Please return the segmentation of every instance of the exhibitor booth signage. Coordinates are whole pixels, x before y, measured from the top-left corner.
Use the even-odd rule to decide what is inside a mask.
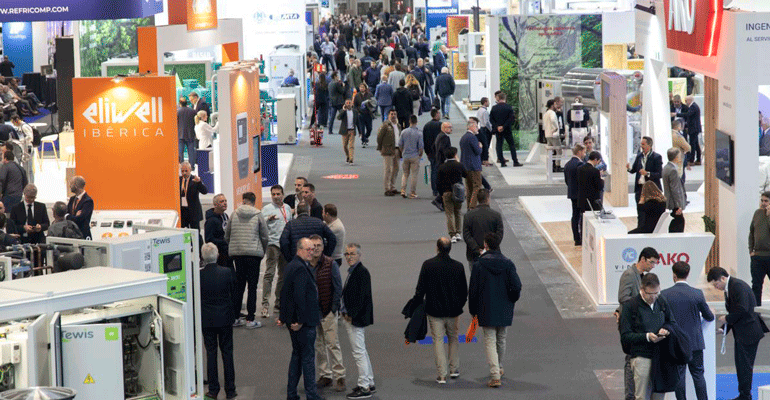
[[[676,50],[701,56],[713,56],[717,54],[717,50],[722,22],[723,9],[721,0],[664,0],[664,8],[666,20],[666,38],[669,49]]]
[[[213,29],[218,26],[217,11],[217,7],[216,0],[187,0],[187,27],[189,31],[200,30]]]
[[[163,0],[39,0],[32,2],[28,0],[1,0],[0,5],[0,22],[39,21],[101,20],[106,19],[125,19],[147,17],[163,12]]]
[[[688,278],[688,283],[695,287],[705,283],[705,274],[704,267],[715,236],[709,233],[667,233],[665,234],[638,234],[608,235],[601,237],[596,237],[596,264],[583,264],[583,277],[592,296],[598,305],[617,305],[617,297],[620,278],[624,271],[637,262],[641,251],[645,247],[651,247],[657,250],[660,258],[659,262],[651,272],[655,273],[659,278],[662,290],[673,285],[672,268],[673,264],[680,261],[687,262],[691,268],[691,272]],[[597,282],[588,282],[590,276]],[[589,275],[589,270],[596,272]]]
[[[96,199],[101,210],[179,210],[178,156],[175,96],[175,78],[171,76],[157,77],[129,77],[121,80],[108,78],[73,78],[73,105],[76,157],[76,173],[83,176],[89,184],[89,193]]]

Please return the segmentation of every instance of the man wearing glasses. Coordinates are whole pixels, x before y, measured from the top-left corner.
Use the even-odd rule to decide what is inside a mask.
[[[662,327],[674,321],[671,309],[667,305],[664,299],[660,297],[660,283],[658,277],[653,273],[648,273],[641,280],[641,289],[636,296],[624,303],[620,321],[621,342],[631,357],[631,365],[635,387],[634,400],[661,399],[665,397],[665,393],[652,393],[651,376],[653,352],[656,344],[668,336],[670,332]]]
[[[616,321],[620,321],[623,304],[633,298],[640,291],[642,280],[642,276],[646,273],[650,272],[659,262],[660,256],[658,251],[650,247],[646,247],[640,253],[637,263],[633,264],[621,275],[619,283],[618,302],[620,305],[615,312]],[[633,400],[635,396],[634,376],[631,365],[631,361],[632,357],[625,345],[623,348],[626,355],[624,373],[625,395],[624,400]]]
[[[348,243],[344,255],[349,266],[348,274],[342,294],[342,306],[341,310],[349,337],[353,354],[358,370],[357,386],[347,395],[347,399],[369,398],[376,390],[373,375],[372,367],[366,347],[365,338],[365,327],[373,325],[373,305],[370,274],[368,270],[361,262],[361,246],[356,243]]]

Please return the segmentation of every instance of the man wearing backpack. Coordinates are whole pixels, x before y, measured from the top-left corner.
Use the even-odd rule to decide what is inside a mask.
[[[453,244],[462,239],[461,233],[462,225],[461,209],[465,198],[465,191],[461,181],[467,176],[466,170],[457,158],[457,147],[449,147],[445,152],[446,160],[439,168],[437,174],[437,186],[438,190],[442,195],[443,203],[447,221],[448,232]]]

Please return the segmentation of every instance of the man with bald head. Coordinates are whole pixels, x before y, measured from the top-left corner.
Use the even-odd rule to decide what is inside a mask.
[[[208,189],[198,176],[191,175],[192,168],[191,163],[184,161],[180,166],[180,170],[181,174],[179,179],[180,185],[180,208],[181,228],[199,229],[201,220],[203,219],[202,208],[198,194],[208,194]]]
[[[463,312],[463,308],[467,300],[467,282],[464,268],[461,263],[451,258],[449,254],[452,247],[452,240],[448,237],[442,237],[437,240],[437,256],[424,262],[420,273],[414,298],[415,304],[424,301],[428,322],[433,339],[438,384],[445,384],[447,376],[455,380],[459,376],[458,318]],[[447,336],[449,355],[448,365],[444,342],[444,335]]]
[[[702,127],[700,119],[701,113],[698,104],[694,102],[694,98],[691,94],[684,99],[687,107],[684,111],[676,113],[672,112],[672,117],[680,118],[684,118],[685,122],[685,130],[691,149],[688,158],[689,163],[696,165],[701,165],[701,150],[699,137],[702,131]]]
[[[318,292],[313,274],[313,268],[310,263],[314,257],[314,246],[311,240],[307,238],[300,238],[296,245],[296,255],[290,263],[286,265],[284,284],[281,291],[280,315],[278,321],[278,325],[285,325],[289,330],[292,346],[292,352],[288,375],[287,394],[287,399],[298,399],[297,386],[302,375],[304,378],[304,386],[306,394],[308,400],[321,400],[315,381],[315,355],[314,346],[316,338],[316,328],[320,323],[320,309]]]
[[[66,219],[74,222],[80,230],[84,238],[91,238],[90,223],[94,207],[94,200],[85,192],[86,180],[81,176],[73,176],[69,182],[69,189],[74,195],[68,200]]]

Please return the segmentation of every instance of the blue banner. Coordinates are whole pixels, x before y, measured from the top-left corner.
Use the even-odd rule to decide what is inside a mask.
[[[430,29],[439,26],[446,27],[446,17],[450,15],[455,15],[459,14],[459,0],[427,0],[426,15],[426,32],[430,34]],[[430,37],[428,41],[432,43],[435,37]]]
[[[84,20],[117,19],[142,18],[163,12],[163,0],[39,0],[32,2],[28,0],[1,0],[0,5],[0,22],[41,21]]]
[[[10,61],[14,63],[15,67],[13,71],[15,76],[20,77],[25,73],[33,72],[33,49],[32,26],[31,22],[15,22],[2,24],[3,54],[9,57]]]

